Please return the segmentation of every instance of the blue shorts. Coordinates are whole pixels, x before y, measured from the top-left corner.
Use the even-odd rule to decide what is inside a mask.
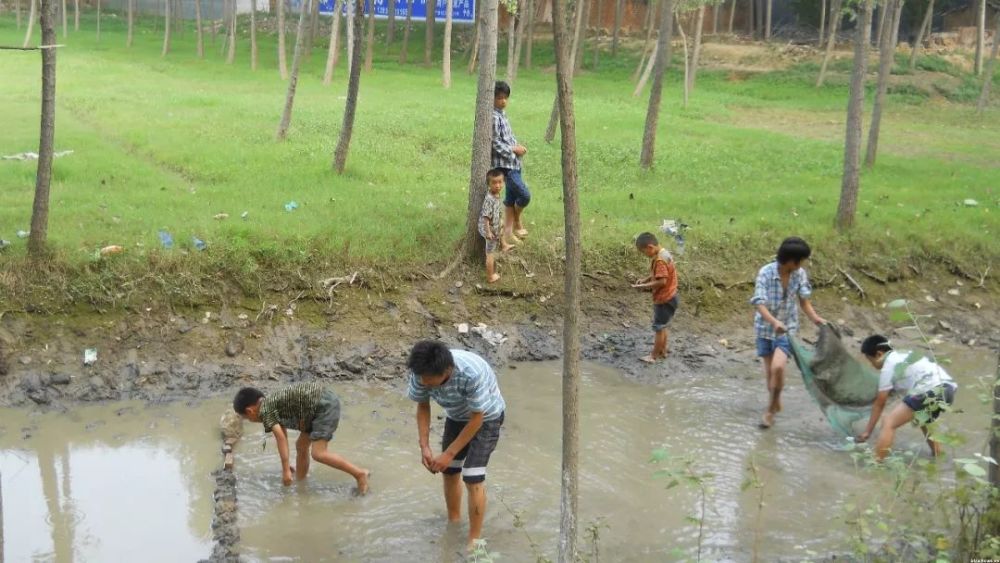
[[[661,304],[654,304],[654,311],[652,328],[655,333],[665,329],[675,314],[679,304],[678,296],[674,295],[669,301]]]
[[[531,194],[522,177],[521,170],[503,169],[504,173],[506,189],[506,193],[504,201],[504,205],[508,207],[515,206],[521,208],[527,207],[531,199]]]
[[[926,422],[931,422],[937,419],[941,412],[947,408],[943,405],[949,406],[953,405],[957,388],[950,385],[942,385],[925,393],[914,395],[907,395],[902,400],[904,404],[916,413],[922,411],[927,414]]]
[[[791,350],[789,341],[787,335],[781,335],[775,339],[757,338],[756,343],[757,357],[768,357],[773,355],[776,350],[781,349],[787,357],[791,357]]]

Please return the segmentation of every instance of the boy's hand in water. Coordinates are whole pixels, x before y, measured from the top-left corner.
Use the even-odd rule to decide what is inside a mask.
[[[432,473],[436,473],[432,467],[434,460],[433,453],[429,447],[421,447],[421,460],[423,465],[428,471]]]
[[[453,455],[445,451],[431,462],[430,468],[432,472],[436,473],[441,472],[448,468],[454,457]]]
[[[859,435],[855,438],[855,442],[859,443],[863,443],[867,441],[867,440],[870,436],[870,432],[866,431]]]
[[[284,486],[290,486],[293,482],[294,467],[290,467],[283,471],[282,481]]]

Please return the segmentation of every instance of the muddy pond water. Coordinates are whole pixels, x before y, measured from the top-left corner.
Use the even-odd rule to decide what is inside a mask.
[[[582,387],[581,528],[596,527],[602,559],[618,561],[670,561],[698,545],[698,527],[685,519],[699,512],[698,496],[692,487],[665,488],[649,461],[652,450],[663,447],[678,456],[689,456],[710,488],[705,506],[702,554],[708,560],[749,561],[758,529],[763,530],[757,547],[763,560],[802,559],[808,551],[839,554],[847,550],[843,504],[881,485],[871,473],[857,472],[842,440],[827,426],[792,367],[783,410],[775,429],[763,433],[754,426],[764,402],[763,383],[755,363],[727,373],[668,379],[658,386],[634,382],[609,369],[587,363]],[[219,466],[217,423],[228,397],[191,404],[156,406],[120,404],[75,409],[71,414],[31,414],[10,409],[0,413],[4,561],[195,561],[211,552],[212,470]],[[236,460],[242,554],[251,561],[459,561],[466,528],[446,525],[440,481],[420,466],[412,404],[404,398],[402,383],[333,382],[345,409],[332,449],[373,470],[371,495],[357,499],[350,477],[314,463],[308,480],[283,488],[273,439],[264,437],[259,425],[247,424]],[[509,406],[503,435],[488,471],[489,504],[484,530],[491,549],[508,561],[534,561],[538,555],[553,557],[558,524],[560,460],[560,366],[556,363],[520,364],[501,370],[500,385]],[[990,416],[973,388],[976,378],[992,373],[996,358],[956,350],[950,370],[964,387],[945,423],[970,438],[960,453],[981,450]],[[759,512],[756,490],[741,490],[751,458],[758,466],[767,505]],[[926,451],[918,431],[907,427],[897,437],[897,447]],[[443,420],[435,419],[432,432],[439,433]]]

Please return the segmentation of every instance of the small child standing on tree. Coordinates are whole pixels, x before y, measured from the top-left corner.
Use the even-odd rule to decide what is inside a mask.
[[[644,291],[652,291],[654,308],[652,327],[655,333],[653,350],[651,354],[642,358],[643,362],[652,363],[666,358],[668,351],[668,333],[667,326],[677,310],[679,302],[677,294],[678,283],[675,264],[669,251],[659,245],[657,238],[652,233],[644,232],[637,237],[635,243],[637,250],[651,259],[651,275],[632,285],[632,287]]]
[[[499,243],[501,251],[505,252],[511,249],[512,245],[507,244],[502,233],[501,210],[501,203],[499,199],[499,195],[504,183],[504,172],[498,169],[492,169],[487,174],[487,180],[488,190],[485,197],[479,219],[478,231],[485,240],[485,261],[487,281],[492,284],[500,280],[500,275],[495,272],[495,254]]]

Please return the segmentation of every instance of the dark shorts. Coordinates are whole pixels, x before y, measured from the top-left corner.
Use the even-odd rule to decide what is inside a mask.
[[[486,480],[486,468],[490,458],[497,445],[504,419],[504,413],[498,419],[491,421],[484,421],[478,432],[469,443],[455,457],[448,468],[444,470],[444,474],[453,474],[462,473],[463,481],[467,483],[480,483]],[[445,424],[442,440],[442,450],[447,449],[465,427],[468,421],[458,421],[447,418]]]
[[[954,399],[957,388],[950,385],[942,385],[932,390],[922,394],[912,395],[905,396],[902,400],[904,404],[916,413],[923,412],[926,416],[925,420],[923,416],[917,423],[925,423],[936,420],[945,409],[944,405],[950,406],[954,403]]]
[[[339,399],[331,390],[324,390],[317,407],[316,414],[305,430],[310,435],[310,440],[314,441],[321,440],[330,441],[338,427],[341,414],[341,407]]]
[[[773,355],[776,350],[781,349],[787,357],[791,357],[791,350],[789,341],[787,335],[783,334],[775,339],[757,338],[756,341],[757,357],[767,357]]]
[[[667,326],[676,312],[679,302],[678,296],[676,295],[666,302],[661,304],[654,304],[653,313],[653,319],[652,328],[654,332],[658,332],[667,328]]]
[[[508,207],[516,206],[522,208],[527,207],[531,199],[531,194],[523,179],[521,170],[503,169],[504,173],[506,189],[506,193],[504,201],[504,205]]]

